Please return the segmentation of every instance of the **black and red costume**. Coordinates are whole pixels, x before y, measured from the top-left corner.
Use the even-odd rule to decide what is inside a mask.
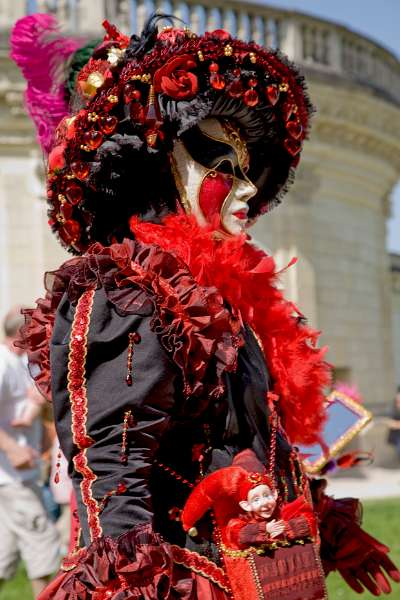
[[[199,37],[188,30],[169,28],[158,33],[155,19],[150,20],[141,36],[126,37],[106,22],[105,40],[80,48],[80,42],[60,37],[52,17],[36,14],[17,23],[12,36],[13,56],[28,79],[27,103],[48,159],[49,223],[63,245],[77,256],[46,276],[47,296],[28,314],[23,336],[36,382],[53,403],[57,431],[74,486],[81,529],[74,552],[64,561],[63,569],[41,599],[217,599],[229,598],[231,593],[211,519],[206,520],[200,540],[186,536],[178,517],[193,486],[207,473],[229,465],[239,451],[250,447],[264,464],[274,455],[273,470],[282,498],[289,502],[309,489],[292,443],[316,441],[323,421],[323,386],[329,382],[329,369],[324,360],[325,349],[316,347],[318,334],[307,325],[298,309],[284,298],[278,286],[274,260],[250,242],[244,232],[238,235],[216,235],[216,223],[200,224],[189,212],[171,166],[175,141],[179,139],[203,169],[215,171],[223,185],[245,181],[257,191],[248,202],[249,222],[276,205],[294,174],[312,110],[297,70],[281,54],[235,39],[222,29]],[[197,126],[207,118],[230,122],[236,130],[232,144],[210,141]],[[56,85],[57,55],[71,67],[67,81]]]
[[[32,314],[26,333],[36,345],[38,365],[51,364],[51,390],[58,433],[63,451],[70,461],[84,546],[108,536],[136,536],[138,526],[152,522],[156,531],[173,544],[196,551],[179,560],[202,572],[196,562],[197,554],[213,556],[216,551],[213,543],[203,542],[199,546],[184,534],[180,522],[174,519],[175,509],[181,509],[201,469],[200,455],[204,455],[205,469],[210,470],[228,465],[239,450],[250,447],[265,460],[269,452],[269,435],[267,393],[271,386],[262,345],[271,353],[271,365],[278,373],[284,360],[287,370],[296,370],[297,358],[285,357],[277,348],[277,342],[262,338],[258,342],[252,328],[257,323],[251,315],[254,295],[260,284],[267,294],[259,303],[267,327],[274,328],[276,340],[284,339],[304,357],[303,369],[309,356],[310,371],[320,354],[305,343],[307,328],[292,317],[293,308],[272,284],[275,278],[273,260],[251,246],[245,239],[228,241],[226,248],[213,240],[211,231],[202,230],[191,220],[184,216],[169,218],[164,225],[133,223],[136,240],[105,247],[96,245],[83,257],[69,261],[59,271],[48,276],[52,287],[47,297]],[[277,471],[287,494],[293,497],[292,468],[296,469],[287,439],[279,435]],[[194,264],[185,264],[171,248],[177,234],[185,231],[194,248],[204,248],[203,260],[196,252]],[[131,331],[139,335],[133,346],[132,386],[126,384],[128,342]],[[129,421],[126,455],[121,455],[125,413],[129,412],[133,418]],[[49,382],[49,374],[42,371],[39,377],[42,385]],[[289,428],[297,428],[295,412],[293,420],[287,415]],[[169,251],[161,249],[160,234]],[[67,573],[68,580],[76,578],[73,570]],[[218,278],[212,286],[213,271]],[[240,324],[238,314],[248,323]]]

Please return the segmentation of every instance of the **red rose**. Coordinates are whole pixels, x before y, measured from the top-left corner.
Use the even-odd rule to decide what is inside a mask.
[[[185,30],[181,29],[177,29],[170,27],[172,28],[167,28],[158,34],[157,39],[168,43],[172,45],[179,41],[183,40],[185,37]]]
[[[211,32],[206,32],[204,36],[208,39],[212,39],[218,41],[227,41],[232,39],[230,33],[225,30],[221,29],[218,29]]]
[[[177,100],[182,99],[190,99],[194,97],[198,90],[198,80],[196,75],[189,70],[196,67],[196,63],[190,55],[183,55],[171,59],[162,67],[155,72],[153,81],[154,89],[158,93],[162,92],[171,97]]]
[[[51,151],[49,155],[48,162],[49,170],[54,171],[62,169],[65,165],[65,156],[64,158],[65,145],[63,144],[54,147]]]

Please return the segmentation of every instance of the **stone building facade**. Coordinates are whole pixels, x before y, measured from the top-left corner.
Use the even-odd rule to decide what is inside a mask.
[[[330,346],[329,361],[335,365],[337,378],[351,381],[359,386],[368,406],[381,413],[385,413],[396,386],[395,353],[399,383],[400,334],[393,335],[393,318],[398,332],[400,320],[398,274],[386,251],[386,224],[390,209],[390,193],[400,174],[400,61],[376,43],[341,26],[296,12],[279,10],[262,5],[224,0],[218,5],[207,0],[202,3],[140,0],[1,0],[0,16],[0,316],[15,302],[31,304],[34,298],[42,294],[42,273],[57,266],[67,256],[51,236],[47,226],[43,196],[43,160],[34,141],[34,133],[22,107],[23,82],[8,57],[8,36],[11,23],[28,11],[54,11],[68,31],[99,34],[92,27],[107,18],[125,30],[139,29],[146,15],[155,8],[180,16],[195,31],[225,27],[233,33],[267,45],[278,46],[303,68],[309,83],[311,97],[318,110],[295,185],[280,208],[260,220],[253,228],[254,236],[277,256],[279,264],[284,266],[294,254],[300,261],[283,276],[288,292],[314,325],[323,331],[323,342]]]

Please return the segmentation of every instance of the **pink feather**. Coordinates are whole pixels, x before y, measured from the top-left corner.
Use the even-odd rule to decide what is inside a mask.
[[[355,401],[361,404],[363,403],[363,398],[359,389],[357,385],[342,381],[337,381],[334,386],[334,391],[338,391],[348,396]]]
[[[62,36],[56,19],[51,15],[39,13],[25,17],[17,21],[12,31],[10,40],[11,50],[11,57],[19,67],[28,83],[25,95],[25,106],[36,127],[38,140],[43,150],[48,154],[53,144],[55,130],[62,118],[68,114],[68,103],[65,97],[64,78],[64,66],[66,61],[83,43],[79,40]]]

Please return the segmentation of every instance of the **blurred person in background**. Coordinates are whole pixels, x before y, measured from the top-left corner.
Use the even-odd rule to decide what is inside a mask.
[[[4,342],[0,346],[0,541],[0,583],[13,577],[20,559],[24,560],[35,598],[46,585],[48,578],[59,566],[59,546],[57,530],[48,517],[43,504],[40,486],[40,458],[42,435],[42,427],[39,417],[42,403],[40,395],[34,388],[27,367],[26,358],[22,350],[15,347],[13,343],[23,320],[19,307],[14,307],[6,316],[4,322]]]
[[[397,392],[394,401],[392,416],[388,423],[389,427],[388,443],[394,446],[396,450],[398,458],[400,458],[400,385],[398,385]]]

